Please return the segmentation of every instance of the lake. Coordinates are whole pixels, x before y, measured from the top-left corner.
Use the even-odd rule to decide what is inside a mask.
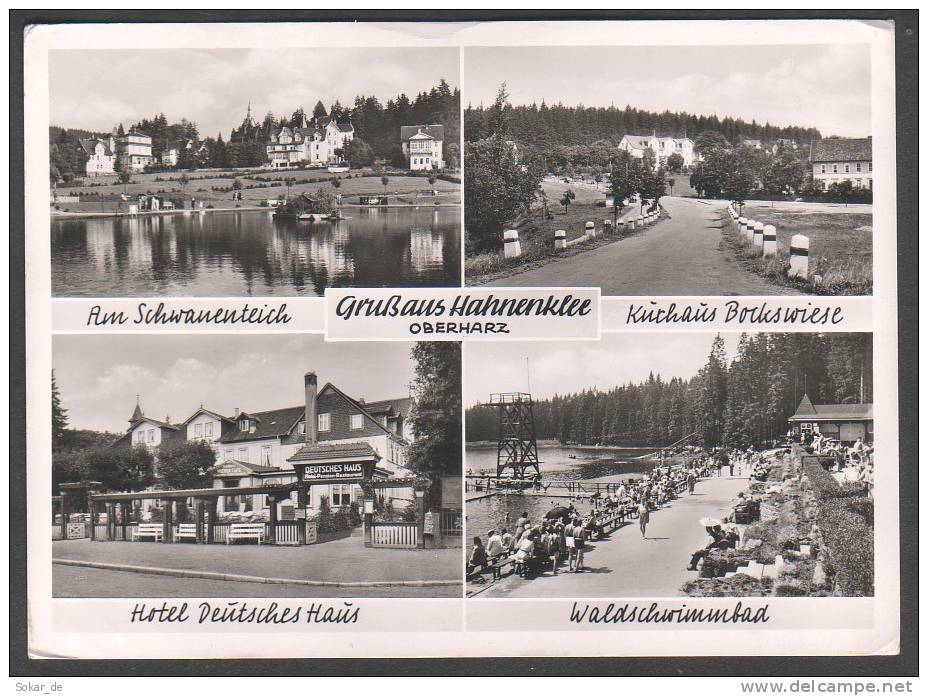
[[[652,452],[656,448],[585,448],[540,445],[538,451],[542,476],[546,479],[569,480],[587,480],[637,474],[649,471],[657,460],[638,461],[633,458]],[[566,498],[513,494],[505,495],[499,494],[466,503],[465,524],[467,549],[471,546],[470,541],[474,535],[485,536],[489,529],[504,526],[510,529],[523,512],[528,512],[533,523],[542,519],[551,507],[569,502]],[[470,446],[466,448],[465,468],[475,474],[486,473],[495,475],[497,454],[496,447]],[[575,507],[583,514],[590,508],[584,499],[574,500]],[[479,493],[468,491],[466,497],[479,495]]]
[[[458,208],[408,209],[346,209],[346,221],[316,223],[272,220],[270,211],[217,212],[113,218],[91,218],[51,220],[51,267],[53,296],[91,297],[182,296],[212,297],[322,295],[326,287],[456,287],[460,285],[460,216]]]

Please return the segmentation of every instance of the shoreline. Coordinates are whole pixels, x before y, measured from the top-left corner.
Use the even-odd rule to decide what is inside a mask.
[[[226,212],[273,212],[273,208],[266,206],[242,206],[233,208],[212,208],[150,211],[142,211],[134,213],[122,212],[89,211],[85,212],[77,211],[63,212],[51,210],[50,215],[51,220],[60,219],[126,218],[154,217],[172,215],[187,215]],[[461,203],[438,203],[429,205],[410,203],[406,204],[390,204],[383,206],[363,206],[359,204],[341,204],[341,208],[378,210],[385,209],[417,209],[459,208]]]

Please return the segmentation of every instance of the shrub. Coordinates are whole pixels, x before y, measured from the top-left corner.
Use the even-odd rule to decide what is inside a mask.
[[[685,583],[681,589],[686,595],[694,597],[728,597],[767,596],[771,593],[772,585],[772,580],[768,578],[757,579],[743,574],[738,574],[729,578],[699,579]]]
[[[843,596],[872,596],[874,589],[874,534],[871,525],[859,514],[849,509],[845,500],[826,500],[820,504],[817,522],[822,534],[827,550],[825,569],[829,576],[834,577],[835,593]]]
[[[838,496],[840,492],[840,486],[831,474],[824,470],[821,465],[818,457],[812,456],[803,456],[802,461],[802,467],[812,489],[818,499],[823,500]]]

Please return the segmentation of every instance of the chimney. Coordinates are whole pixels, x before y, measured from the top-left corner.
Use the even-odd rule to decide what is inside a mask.
[[[307,444],[315,444],[317,441],[317,428],[318,424],[317,413],[317,378],[315,372],[307,372],[304,377],[305,405],[305,440]]]
[[[240,410],[237,406],[234,410],[234,417],[237,419],[240,414]]]

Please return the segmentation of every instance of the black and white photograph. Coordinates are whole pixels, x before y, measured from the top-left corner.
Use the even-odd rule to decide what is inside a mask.
[[[873,165],[869,52],[854,44],[765,45],[485,47],[465,49],[465,273],[467,286],[600,286],[603,295],[872,295]]]
[[[799,677],[846,655],[895,665],[912,645],[917,459],[914,332],[918,296],[902,267],[917,258],[917,70],[917,13],[836,11],[598,11],[212,10],[11,11],[11,262],[17,263],[10,306],[23,335],[11,330],[10,518],[12,623],[22,624],[24,665],[62,680],[22,681],[16,691],[70,696],[69,665],[135,670],[177,664],[191,676],[260,677],[280,669],[316,676],[413,675],[432,663],[464,675],[621,673],[732,674],[770,658],[785,692],[808,693]]]
[[[868,597],[874,593],[874,439],[872,334],[717,334],[695,333],[619,336],[571,350],[552,342],[469,345],[465,363],[467,596],[475,598],[636,597]]]
[[[313,336],[55,336],[52,380],[53,596],[63,597],[460,597],[462,535],[460,345],[455,343],[366,343],[332,346]]]
[[[460,102],[458,50],[451,48],[307,48],[246,50],[242,49],[56,50],[49,53],[49,148],[52,294],[61,297],[190,296],[318,296],[328,287],[431,287],[460,285]]]

